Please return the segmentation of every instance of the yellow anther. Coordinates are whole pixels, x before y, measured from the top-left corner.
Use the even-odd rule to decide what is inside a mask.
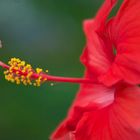
[[[31,76],[32,76],[33,72],[29,72],[27,75],[28,80]]]
[[[11,82],[14,83],[16,81],[13,79],[11,79]]]
[[[10,67],[9,68],[9,69],[4,72],[5,76],[5,79],[9,81],[14,82],[17,84],[23,83],[25,85],[30,85],[39,86],[44,82],[48,79],[47,78],[43,78],[41,75],[41,73],[44,71],[40,68],[36,68],[36,71],[33,70],[31,65],[30,64],[26,64],[25,61],[21,61],[20,59],[16,58],[11,58],[11,59],[8,63]],[[33,74],[37,74],[39,75],[37,79],[36,77],[34,80],[33,76],[32,78]]]
[[[25,73],[26,71],[26,69],[23,69],[22,72]]]
[[[40,68],[36,68],[37,75],[38,74],[40,74],[43,70]]]
[[[19,68],[15,66],[14,68],[12,65],[11,70],[15,69],[13,70],[18,70]]]
[[[21,61],[21,65],[20,63],[21,66],[25,66],[25,61]]]
[[[24,77],[22,74],[21,79],[25,79],[25,75]]]
[[[5,71],[4,72],[5,75],[9,73],[9,71],[7,70]]]
[[[17,76],[19,73],[19,71],[16,71]]]

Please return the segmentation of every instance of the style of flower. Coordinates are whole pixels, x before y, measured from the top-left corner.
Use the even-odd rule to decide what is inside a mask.
[[[113,7],[116,4],[117,0],[106,0],[100,9],[94,19],[84,21],[84,31],[87,39],[87,43],[81,56],[81,61],[86,67],[84,78],[66,78],[53,76],[49,75],[39,68],[34,71],[30,64],[25,64],[25,62],[18,59],[14,58],[9,61],[9,66],[0,61],[0,66],[7,69],[4,73],[7,80],[13,82],[20,83],[39,86],[43,83],[47,81],[81,83],[80,89],[74,102],[66,118],[52,135],[50,139],[53,140],[140,140],[140,88],[137,86],[140,82],[140,16],[140,0],[124,0],[119,10],[116,15],[110,19],[107,19]]]

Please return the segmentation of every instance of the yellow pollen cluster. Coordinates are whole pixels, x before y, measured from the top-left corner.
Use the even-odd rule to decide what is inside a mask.
[[[20,59],[16,58],[10,58],[12,59],[8,62],[9,66],[9,69],[5,71],[4,70],[5,78],[5,79],[11,82],[18,84],[23,83],[25,85],[30,85],[39,86],[44,82],[48,79],[47,78],[43,78],[41,75],[41,74],[43,71],[42,69],[38,68],[36,68],[35,72],[30,64],[26,64],[25,61],[21,61]],[[35,73],[38,76],[34,77]]]

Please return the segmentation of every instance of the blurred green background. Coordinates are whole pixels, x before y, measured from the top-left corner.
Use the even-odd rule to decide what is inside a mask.
[[[33,65],[35,67],[40,67],[44,69],[48,69],[50,74],[64,76],[71,76],[80,77],[83,75],[84,67],[79,63],[79,58],[85,43],[85,38],[82,27],[83,20],[93,17],[95,13],[103,1],[104,0],[72,0],[68,1],[64,0],[0,0],[0,38],[2,41],[3,47],[0,51],[0,59],[6,63],[11,57],[18,57]],[[44,84],[39,88],[12,84],[4,80],[3,69],[0,68],[0,134],[0,140],[48,140],[48,138],[51,133],[66,115],[68,109],[73,100],[78,89],[79,85],[66,83],[54,83],[54,86],[50,86],[50,83]]]

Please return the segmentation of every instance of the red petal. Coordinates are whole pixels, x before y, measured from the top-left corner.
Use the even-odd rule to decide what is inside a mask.
[[[66,125],[66,121],[63,121],[58,128],[57,130],[56,128],[56,130],[52,135],[50,139],[51,140],[74,140],[74,134],[70,131],[68,130]]]
[[[108,44],[107,39],[103,40],[102,39],[99,34],[103,31],[107,21],[106,21],[109,14],[116,2],[116,0],[105,0],[104,4],[103,5],[98,12],[95,18],[96,19],[86,20],[84,23],[84,31],[86,35],[87,39],[87,43],[82,55],[81,58],[82,63],[86,65],[86,67],[96,74],[100,74],[106,72],[111,64],[112,60],[111,56],[109,55],[111,50],[109,49],[111,48],[109,42]]]
[[[104,108],[97,111],[95,111],[89,112],[84,114],[82,118],[79,122],[77,126],[75,134],[76,134],[76,140],[140,140],[140,88],[135,86],[131,87],[128,87],[122,88],[117,91],[116,92],[116,97],[114,103]]]
[[[69,136],[73,136],[73,134],[75,130],[77,124],[81,118],[84,112],[89,112],[91,111],[100,109],[112,103],[114,99],[114,88],[109,88],[111,89],[104,87],[106,86],[95,84],[82,84],[79,92],[78,95],[69,111],[68,116],[66,119],[58,128],[54,133],[52,137],[52,140],[57,140],[58,138],[62,138],[59,140],[69,140],[68,137]],[[86,77],[90,77],[92,76],[88,74],[90,73],[86,73]],[[74,139],[69,139],[72,140]]]
[[[123,80],[131,84],[139,84],[140,82],[140,77],[139,79],[140,73],[140,0],[125,0],[122,5],[117,15],[114,19],[114,20],[110,25],[111,33],[111,37],[117,50],[117,54],[113,66],[109,69],[108,73],[105,73],[100,79],[100,81],[109,86],[119,80]],[[108,80],[108,76],[109,78],[111,80]],[[117,71],[116,69],[117,67]]]
[[[98,30],[101,30],[101,28],[104,28],[105,24],[109,14],[110,14],[111,11],[114,5],[116,4],[117,0],[105,0],[104,4],[103,4],[97,13],[95,19],[94,18],[95,22],[94,25],[92,24],[89,25],[89,27],[92,27],[96,30],[94,31]]]
[[[89,36],[88,40],[87,41],[87,46],[84,51],[81,57],[81,59],[82,63],[86,65],[86,67],[92,71],[93,73],[100,74],[105,73],[108,69],[111,64],[111,62],[109,58],[108,53],[105,52],[108,51],[106,47],[105,49],[105,45],[103,41],[104,40],[101,40],[96,32],[93,32],[92,35],[94,36]]]

